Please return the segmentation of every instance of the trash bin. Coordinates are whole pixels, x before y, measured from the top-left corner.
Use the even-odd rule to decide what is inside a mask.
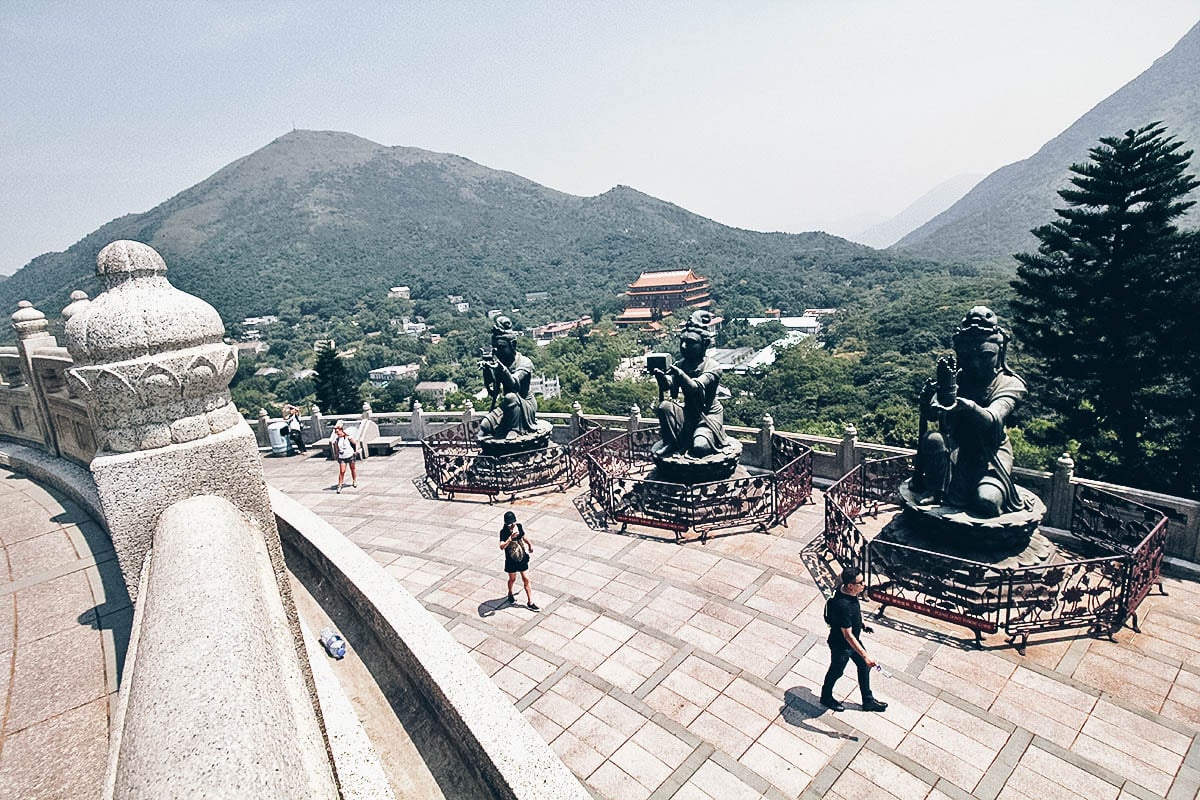
[[[268,437],[272,456],[287,456],[290,450],[290,445],[287,432],[287,423],[282,421],[269,423],[268,428]]]

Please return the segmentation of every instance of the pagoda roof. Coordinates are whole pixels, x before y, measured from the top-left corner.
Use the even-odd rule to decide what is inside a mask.
[[[625,309],[616,319],[620,321],[631,320],[644,320],[648,321],[652,319],[655,309],[648,307],[631,307]]]
[[[680,284],[699,283],[706,281],[703,277],[697,276],[691,268],[684,270],[675,270],[651,272],[644,272],[632,283],[628,285],[630,289],[663,287],[668,286],[676,286]]]

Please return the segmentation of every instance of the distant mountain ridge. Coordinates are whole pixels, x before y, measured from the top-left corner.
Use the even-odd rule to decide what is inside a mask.
[[[288,133],[148,211],[116,218],[62,253],[40,255],[0,285],[0,304],[8,308],[27,298],[50,313],[64,305],[72,289],[98,290],[93,275],[96,252],[115,238],[143,240],[163,253],[174,285],[211,301],[228,321],[275,310],[283,298],[322,298],[345,307],[363,294],[402,284],[411,286],[415,298],[461,293],[475,307],[506,308],[523,303],[525,291],[548,290],[560,305],[586,312],[601,304],[616,305],[616,295],[643,270],[689,266],[713,280],[715,297],[750,296],[783,308],[839,304],[870,285],[890,282],[901,274],[942,267],[887,254],[822,233],[771,234],[732,229],[622,185],[595,197],[578,197],[549,189],[512,173],[490,169],[462,157],[405,147],[386,147],[347,133],[302,130]]]
[[[1088,151],[1103,136],[1117,136],[1152,121],[1163,121],[1171,133],[1200,154],[1200,22],[1171,49],[1143,73],[1090,110],[1058,136],[1046,143],[1034,156],[996,170],[950,208],[898,241],[889,251],[973,264],[994,263],[1013,265],[1012,253],[1035,250],[1038,242],[1028,231],[1056,218],[1052,210],[1065,204],[1055,193],[1069,181],[1069,164],[1087,161]],[[1194,227],[1200,219],[1200,209],[1193,208],[1181,227]],[[1192,156],[1191,172],[1200,172],[1200,156]]]
[[[887,248],[955,203],[977,184],[982,176],[978,174],[962,174],[943,181],[928,191],[896,215],[846,238],[875,248]]]

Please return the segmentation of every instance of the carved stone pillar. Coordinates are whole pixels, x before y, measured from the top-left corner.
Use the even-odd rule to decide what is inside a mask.
[[[91,466],[107,525],[131,596],[136,597],[142,564],[161,514],[177,502],[200,494],[224,497],[253,521],[264,536],[278,576],[283,576],[283,561],[255,435],[232,402],[228,386],[237,369],[237,352],[223,341],[225,330],[217,312],[205,301],[176,289],[165,279],[166,266],[160,255],[145,244],[120,240],[105,247],[97,257],[97,273],[107,290],[71,316],[66,326],[67,347],[75,363],[67,378],[87,407],[99,448]],[[286,580],[279,580],[282,593],[291,602]]]
[[[858,461],[856,452],[857,442],[857,428],[852,424],[845,424],[843,438],[839,446],[838,455],[838,477],[844,476],[857,466]]]
[[[641,421],[641,408],[635,403],[630,408],[627,423],[627,430],[630,434],[640,429]]]
[[[57,340],[50,334],[45,316],[28,301],[20,301],[17,312],[11,316],[12,326],[18,338],[17,348],[22,382],[30,388],[34,419],[25,421],[26,426],[31,422],[37,426],[40,438],[48,452],[56,456],[60,455],[46,394],[55,387],[46,387],[33,364],[33,356],[37,351],[57,347]]]
[[[423,440],[426,436],[426,429],[422,405],[418,399],[413,401],[411,411],[411,428],[414,439]]]
[[[572,440],[582,435],[583,433],[582,419],[583,417],[581,404],[577,401],[572,403],[572,411],[570,421],[570,436]]]
[[[764,413],[758,435],[758,443],[761,462],[760,467],[768,470],[773,469],[773,438],[775,431],[773,418],[769,413]]]
[[[1048,509],[1045,521],[1048,526],[1065,529],[1070,528],[1074,494],[1074,488],[1071,483],[1074,472],[1075,463],[1068,452],[1065,452],[1057,459],[1052,479],[1051,489],[1047,501]]]
[[[311,421],[314,434],[316,440],[324,439],[327,435],[319,406],[314,403],[311,408]]]

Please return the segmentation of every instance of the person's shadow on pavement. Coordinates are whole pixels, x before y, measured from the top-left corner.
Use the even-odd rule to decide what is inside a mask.
[[[828,710],[820,704],[819,699],[808,687],[796,686],[785,691],[784,698],[784,704],[780,711],[784,721],[791,725],[832,738],[839,738],[857,740],[856,736],[809,725],[808,721],[821,716]]]
[[[508,601],[507,596],[494,600],[488,600],[479,604],[478,609],[478,615],[482,618],[490,617],[499,609],[512,604]]]

